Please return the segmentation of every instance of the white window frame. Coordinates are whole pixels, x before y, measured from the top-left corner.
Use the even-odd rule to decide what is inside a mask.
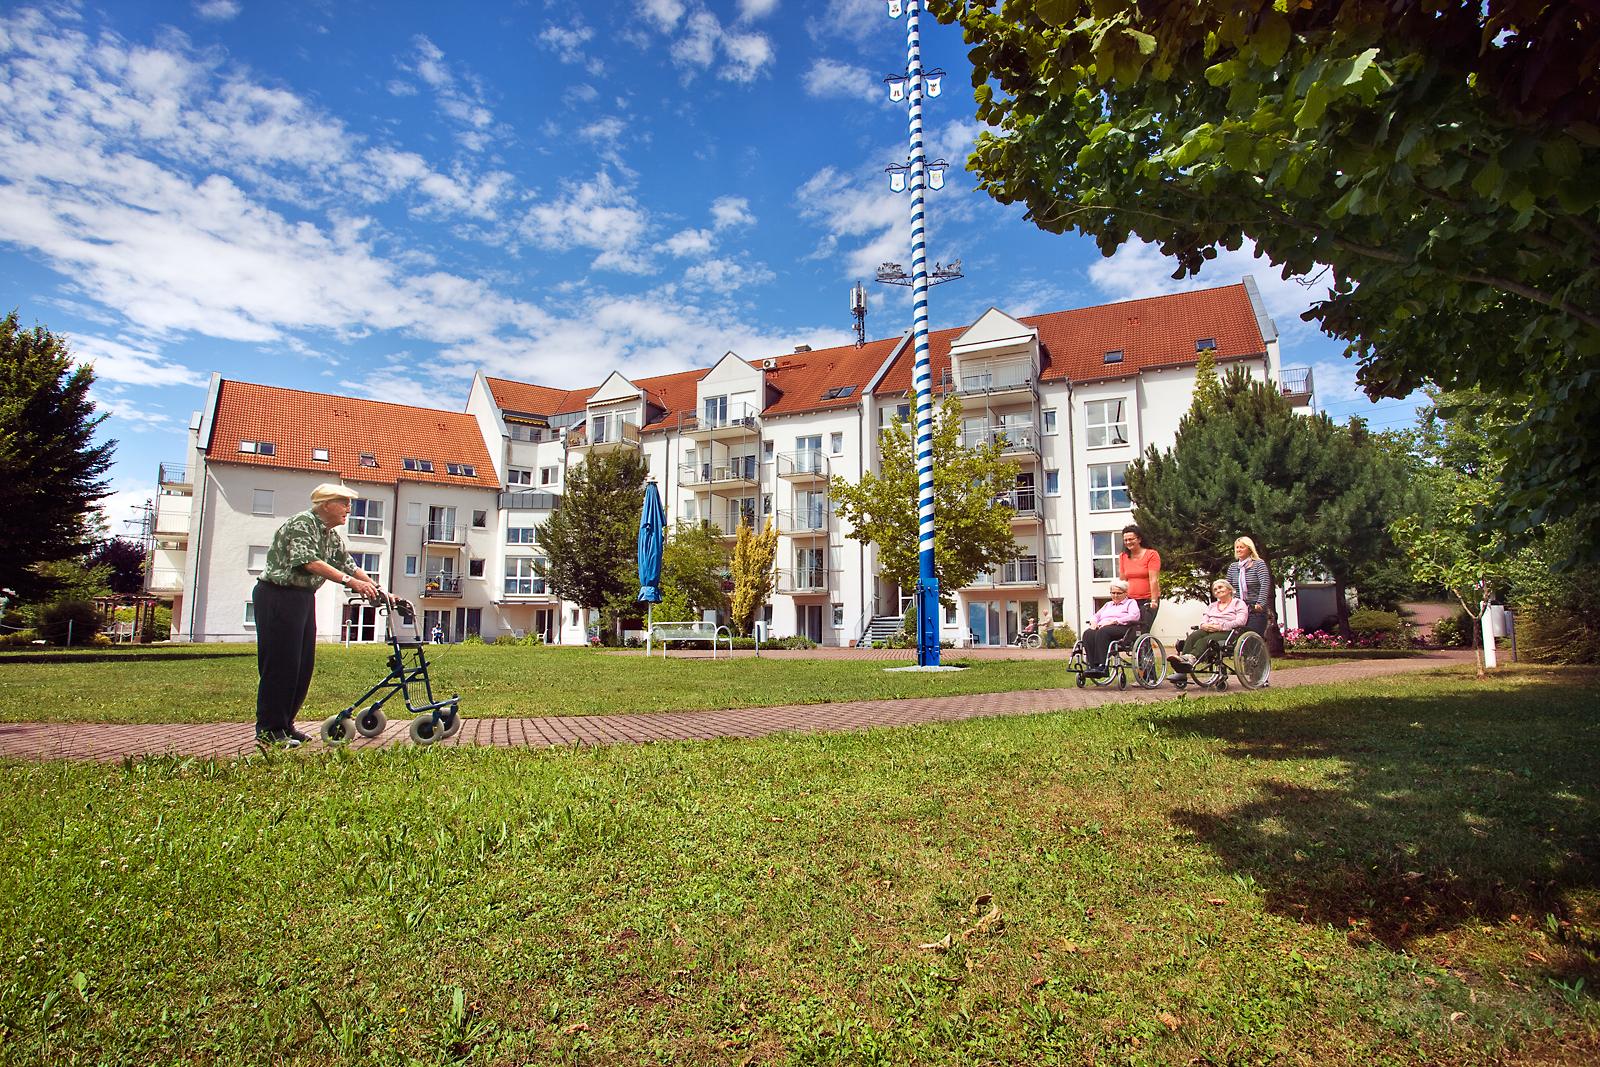
[[[507,556],[504,561],[502,590],[505,595],[536,595],[532,583],[539,579],[538,567],[538,557],[528,556]]]
[[[1090,548],[1091,576],[1093,581],[1109,581],[1117,576],[1118,558],[1122,550],[1120,533],[1116,531],[1095,531],[1090,534],[1091,543]],[[1109,550],[1109,554],[1103,555],[1098,553],[1096,549],[1103,546]],[[1105,563],[1103,575],[1099,565]]]
[[[347,532],[352,536],[375,537],[383,537],[384,521],[384,501],[370,498],[357,498],[351,502],[351,510],[346,523]]]
[[[270,489],[253,489],[252,514],[260,516],[270,516],[274,514],[275,491]]]
[[[423,516],[422,503],[419,501],[409,501],[407,508],[407,526],[423,526]]]
[[[1049,497],[1057,497],[1061,496],[1060,481],[1060,469],[1048,468],[1044,472],[1044,496]]]
[[[252,600],[246,600],[244,604],[243,623],[244,627],[253,628],[256,626],[255,613],[255,606]]]
[[[363,552],[359,551],[350,553],[352,564],[365,572],[373,584],[381,585],[381,552]],[[372,561],[374,565],[369,567],[364,561]]]
[[[1059,562],[1063,560],[1061,541],[1063,536],[1059,534],[1045,534],[1045,541],[1046,550],[1045,555],[1047,562]]]
[[[559,470],[558,466],[552,465],[539,468],[539,485],[544,486],[557,484],[559,476]]]
[[[1058,434],[1058,414],[1056,408],[1046,408],[1041,410],[1041,423],[1043,435],[1052,436]]]
[[[330,451],[325,448],[313,448],[312,453],[312,458],[314,462],[320,462],[325,463],[330,461]]]
[[[1131,508],[1126,481],[1128,461],[1089,465],[1087,487],[1090,512],[1106,512],[1125,511]],[[1097,484],[1098,472],[1104,472],[1105,484]],[[1117,493],[1119,489],[1124,499],[1122,503],[1117,503]],[[1101,500],[1106,506],[1095,506]],[[1120,473],[1120,481],[1116,480]]]
[[[843,455],[843,449],[844,433],[841,431],[835,431],[830,434],[830,451],[832,455]]]
[[[419,572],[419,556],[414,554],[409,554],[404,557],[404,575],[407,577],[416,577]]]
[[[1087,401],[1084,406],[1085,439],[1086,447],[1090,449],[1124,447],[1131,443],[1128,427],[1127,397]],[[1121,421],[1110,421],[1110,405],[1121,405]],[[1121,440],[1114,440],[1111,429],[1121,426]],[[1096,442],[1097,432],[1104,440]],[[1100,419],[1095,418],[1097,407]]]
[[[247,570],[251,573],[259,573],[265,569],[269,546],[261,545],[250,545],[247,549]]]
[[[537,545],[537,526],[508,526],[506,540],[507,545]]]
[[[532,486],[533,470],[514,467],[507,467],[507,486],[520,485]]]

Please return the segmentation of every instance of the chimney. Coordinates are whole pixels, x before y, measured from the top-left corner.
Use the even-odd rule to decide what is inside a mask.
[[[812,347],[807,344],[799,344],[794,347],[794,353],[798,354],[801,353],[807,353],[812,351]]]

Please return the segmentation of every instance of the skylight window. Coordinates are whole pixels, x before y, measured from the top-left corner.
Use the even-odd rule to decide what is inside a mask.
[[[328,449],[322,448],[314,448],[312,451],[312,459],[316,462],[329,462],[330,458],[330,453]]]
[[[408,471],[430,473],[434,472],[434,466],[432,461],[428,459],[422,459],[410,457],[403,457],[402,464],[404,469]]]
[[[1195,346],[1197,353],[1207,350],[1215,350],[1217,346],[1215,338],[1208,337],[1196,339]]]
[[[1104,359],[1104,364],[1117,364],[1123,362],[1124,356],[1124,351],[1120,350],[1109,350],[1105,352]]]
[[[855,387],[853,385],[830,388],[822,395],[821,399],[826,400],[844,398],[849,397],[853,392]]]
[[[239,444],[239,453],[244,454],[253,454],[269,456],[275,455],[275,443],[267,441],[241,440]]]
[[[374,468],[378,467],[378,462],[374,454],[369,452],[362,452],[359,456],[359,462],[361,466]]]
[[[471,477],[476,477],[474,466],[469,464],[453,463],[447,463],[447,473],[454,476]]]

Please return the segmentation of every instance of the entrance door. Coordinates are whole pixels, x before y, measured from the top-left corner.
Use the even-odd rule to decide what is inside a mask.
[[[556,609],[539,608],[535,610],[535,625],[534,632],[542,636],[545,643],[552,644],[556,641],[554,630],[557,613]]]
[[[425,608],[421,636],[424,641],[432,641],[434,628],[439,626],[444,642],[452,641],[451,630],[451,611],[447,609],[434,610]]]
[[[481,636],[481,608],[457,608],[455,613],[456,633],[463,638],[467,636]]]
[[[801,634],[820,644],[823,640],[823,618],[824,606],[820,604],[808,604],[799,606],[798,612]]]

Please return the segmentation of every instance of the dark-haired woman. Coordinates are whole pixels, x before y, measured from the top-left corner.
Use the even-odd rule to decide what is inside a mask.
[[[1145,545],[1142,533],[1136,525],[1128,525],[1122,529],[1124,551],[1119,557],[1119,575],[1127,582],[1129,598],[1139,604],[1142,630],[1149,632],[1159,608],[1161,592],[1159,576],[1162,561],[1156,550]]]

